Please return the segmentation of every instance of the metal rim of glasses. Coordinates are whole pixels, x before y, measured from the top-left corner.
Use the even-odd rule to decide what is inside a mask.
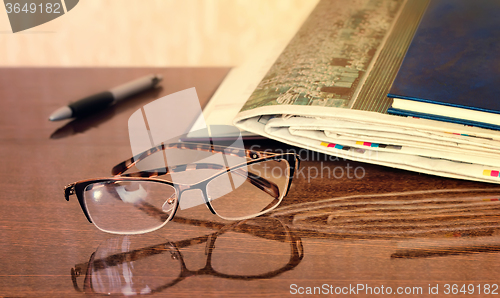
[[[210,211],[220,217],[227,220],[242,220],[256,217],[266,213],[276,208],[287,194],[290,188],[294,175],[295,170],[298,166],[300,161],[297,154],[293,153],[281,153],[261,152],[250,150],[245,150],[247,156],[254,159],[223,170],[201,181],[194,184],[178,184],[153,177],[163,175],[156,172],[144,173],[140,172],[107,178],[99,178],[83,180],[69,184],[65,188],[65,196],[67,201],[69,201],[69,196],[75,193],[84,214],[89,222],[94,224],[99,230],[114,234],[141,234],[151,232],[161,228],[173,218],[179,207],[179,201],[181,196],[184,191],[192,189],[197,189],[201,190],[205,204]],[[100,227],[93,221],[89,211],[85,202],[84,191],[87,186],[95,183],[110,182],[116,182],[118,181],[145,181],[166,184],[171,186],[175,189],[176,195],[175,205],[168,218],[160,225],[156,227],[144,230],[132,232],[128,231],[120,232],[107,230]],[[231,171],[237,170],[238,168],[269,160],[286,160],[288,164],[289,174],[283,187],[284,191],[279,193],[279,197],[274,200],[278,201],[271,207],[255,214],[233,218],[221,216],[213,207],[210,201],[207,191],[207,185],[214,179]],[[162,148],[161,145],[144,152],[146,153],[156,148]],[[241,151],[242,149],[226,147],[232,149]],[[141,176],[135,177],[133,175],[138,173]],[[119,166],[115,166],[112,171],[114,171]],[[168,174],[168,169],[164,172]],[[219,153],[221,151],[212,151]],[[216,146],[223,148],[223,146]]]

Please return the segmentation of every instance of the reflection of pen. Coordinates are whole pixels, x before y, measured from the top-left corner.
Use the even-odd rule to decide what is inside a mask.
[[[68,105],[60,108],[50,115],[49,120],[56,121],[76,117],[83,117],[103,109],[127,97],[156,86],[162,79],[162,77],[158,75],[150,75],[145,77],[138,79],[116,87],[108,91],[102,92],[82,99]]]

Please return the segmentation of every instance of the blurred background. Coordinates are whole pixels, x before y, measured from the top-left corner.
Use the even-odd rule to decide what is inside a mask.
[[[82,66],[86,67],[99,66],[150,66],[155,67],[178,66],[238,66],[259,49],[273,46],[275,42],[292,38],[319,0],[124,0],[80,0],[77,6],[66,14],[45,24],[13,34],[5,10],[0,13],[0,66]]]

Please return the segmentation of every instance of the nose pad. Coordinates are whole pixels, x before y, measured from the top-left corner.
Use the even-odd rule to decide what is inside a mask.
[[[174,193],[168,198],[162,206],[162,211],[168,213],[172,211],[172,210],[175,206],[177,200],[177,196],[176,193]]]

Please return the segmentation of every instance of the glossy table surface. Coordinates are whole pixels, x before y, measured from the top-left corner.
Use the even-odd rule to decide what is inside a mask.
[[[286,296],[296,294],[338,294],[355,297],[404,293],[416,296],[488,297],[499,295],[500,207],[500,186],[474,182],[448,179],[334,158],[269,141],[246,141],[244,145],[273,150],[295,150],[303,160],[288,195],[279,207],[268,215],[241,222],[222,221],[204,206],[179,211],[172,222],[154,232],[138,236],[117,236],[102,232],[86,220],[74,195],[67,203],[62,188],[69,183],[87,178],[109,177],[112,166],[132,156],[126,122],[133,112],[154,99],[194,86],[202,104],[206,103],[229,70],[225,68],[110,69],[0,68],[0,153],[2,157],[0,208],[0,297],[83,297],[84,293],[149,294],[156,296]],[[149,73],[158,73],[164,76],[162,88],[151,90],[88,118],[71,121],[49,122],[48,117],[52,111],[69,102]]]

